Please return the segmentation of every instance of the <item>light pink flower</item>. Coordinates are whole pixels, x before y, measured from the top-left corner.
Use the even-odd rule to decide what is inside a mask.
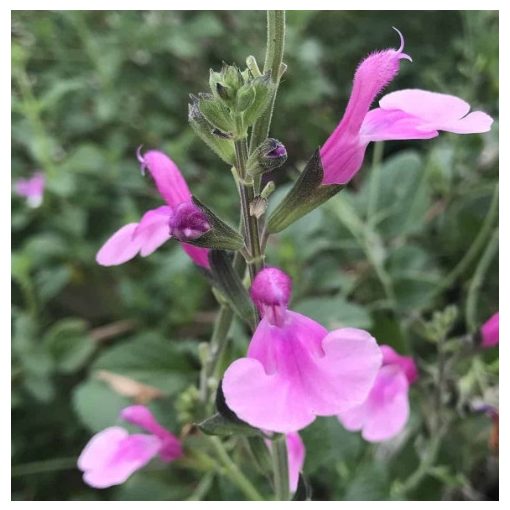
[[[350,431],[362,430],[362,437],[369,442],[378,442],[391,439],[402,431],[409,417],[409,404],[408,395],[409,385],[417,379],[417,369],[412,357],[399,355],[391,347],[384,345],[381,348],[383,355],[383,365],[380,369],[374,384],[366,400],[361,404],[345,412],[339,413],[338,417],[343,426]]]
[[[482,325],[481,330],[482,341],[481,343],[482,347],[487,348],[493,347],[499,344],[499,311],[492,316]]]
[[[108,266],[122,264],[139,254],[144,257],[152,253],[168,240],[173,237],[182,242],[183,249],[197,265],[208,268],[208,249],[189,245],[185,241],[195,239],[211,228],[203,212],[191,202],[191,193],[180,171],[173,161],[163,153],[153,150],[142,155],[138,153],[138,157],[144,172],[146,168],[153,178],[160,193],[168,205],[147,211],[138,223],[131,223],[122,227],[109,238],[96,255],[96,261],[101,265]]]
[[[388,94],[381,99],[379,108],[369,111],[371,104],[384,87],[398,74],[400,59],[412,59],[402,51],[404,45],[402,35],[397,31],[402,39],[399,50],[389,49],[369,55],[359,66],[355,74],[352,92],[343,118],[320,150],[320,154],[324,172],[323,184],[346,184],[355,175],[362,165],[366,148],[370,142],[389,140],[424,139],[435,138],[441,130],[456,133],[481,133],[489,130],[493,120],[483,112],[473,112],[468,114],[470,107],[468,103],[454,96],[414,89],[402,90]]]
[[[16,194],[26,198],[26,202],[30,207],[35,208],[41,205],[43,198],[45,183],[45,179],[44,175],[41,171],[37,171],[28,179],[18,179],[15,183],[15,190]]]
[[[92,437],[83,450],[78,460],[78,468],[83,471],[83,479],[89,485],[95,488],[104,488],[123,483],[136,471],[143,467],[158,454],[164,462],[170,462],[182,456],[182,447],[180,441],[157,422],[150,411],[143,406],[131,406],[121,411],[121,416],[124,420],[137,425],[151,433],[149,434],[130,434],[121,427],[110,427],[98,433]]]
[[[297,488],[299,480],[299,475],[303,468],[306,452],[306,450],[302,439],[297,432],[293,432],[286,434],[285,438],[287,450],[289,481],[289,487],[291,492],[295,492]],[[272,443],[270,440],[266,440],[266,444],[271,451]]]
[[[374,338],[361,329],[345,328],[329,332],[320,324],[305,316],[287,309],[291,286],[290,278],[277,268],[267,268],[258,273],[252,285],[251,294],[263,316],[251,340],[246,357],[233,362],[225,373],[222,386],[227,406],[241,419],[253,426],[266,430],[286,433],[300,430],[313,422],[316,416],[335,415],[363,402],[372,386],[381,362],[382,356]]]

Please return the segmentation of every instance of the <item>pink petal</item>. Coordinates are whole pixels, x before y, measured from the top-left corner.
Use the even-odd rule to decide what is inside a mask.
[[[428,139],[433,138],[439,134],[437,130],[426,127],[423,120],[400,110],[385,110],[381,108],[377,108],[369,111],[363,122],[360,133],[361,139],[368,143],[377,141],[394,140]]]
[[[393,364],[398,366],[403,371],[407,378],[409,383],[412,384],[417,379],[418,375],[418,371],[414,359],[410,356],[406,356],[398,354],[393,348],[387,345],[381,345],[380,347],[383,357],[383,365],[388,365]]]
[[[78,467],[84,472],[83,479],[89,485],[95,488],[104,488],[122,483],[137,470],[147,464],[158,452],[161,446],[161,442],[156,436],[139,434],[130,435],[123,429],[119,427],[110,427],[92,437],[80,456],[78,460]]]
[[[362,61],[355,73],[352,91],[345,113],[340,122],[320,150],[320,154],[324,173],[323,184],[346,184],[356,173],[361,167],[368,142],[360,138],[360,130],[371,105],[378,94],[398,73],[400,60],[404,58],[411,59],[408,55],[402,53],[403,41],[401,36],[401,46],[398,50],[390,49],[372,54]]]
[[[150,410],[146,406],[140,405],[133,405],[125,408],[121,412],[121,418],[128,422],[138,426],[153,434],[159,438],[162,444],[159,453],[162,460],[169,462],[174,460],[183,455],[181,441],[168,430],[159,424]]]
[[[171,207],[175,207],[182,202],[189,201],[192,196],[185,180],[176,164],[164,153],[156,150],[152,150],[145,153],[142,158],[143,164],[149,171],[155,182],[160,193]]]
[[[490,116],[483,112],[479,111],[475,111],[463,118],[455,121],[451,121],[442,125],[439,125],[438,129],[454,133],[461,134],[482,133],[490,131],[493,120]]]
[[[141,243],[139,239],[134,239],[134,233],[139,223],[131,223],[122,227],[110,237],[98,252],[96,256],[96,262],[101,265],[106,266],[119,265],[131,259],[137,255],[141,248]]]
[[[163,244],[170,239],[171,235],[170,236],[169,220],[172,209],[166,205],[161,207],[147,211],[140,221],[134,235],[134,239],[140,243],[140,254],[144,257],[152,253]]]
[[[203,248],[194,246],[187,243],[180,243],[182,248],[193,261],[195,264],[209,270],[209,264],[208,255],[209,251],[207,248]]]
[[[299,479],[299,475],[303,467],[306,452],[304,444],[300,436],[297,432],[291,432],[286,435],[286,441],[288,456],[289,478],[289,484],[291,492],[295,492],[297,488]]]
[[[347,430],[362,430],[362,437],[369,442],[378,442],[391,439],[402,431],[408,419],[409,413],[408,390],[409,385],[404,372],[395,366],[389,365],[381,368],[378,374],[372,389],[366,401],[359,406],[343,412],[337,417]]]
[[[481,329],[482,339],[482,347],[493,347],[499,344],[499,312],[497,312],[486,322],[482,325]]]
[[[227,404],[241,419],[256,427],[279,432],[292,432],[305,427],[318,415],[334,415],[363,401],[369,392],[381,362],[381,355],[374,339],[365,331],[347,328],[329,333],[318,323],[300,314],[288,311],[286,315],[285,324],[281,327],[271,325],[266,319],[262,319],[254,334],[248,350],[248,357],[236,361],[226,370],[223,381],[223,389]]]
[[[469,104],[463,100],[455,96],[433,92],[417,89],[405,89],[390,93],[381,98],[379,102],[380,107],[385,110],[400,110],[419,118],[432,124],[436,124],[459,119],[466,115],[470,109]]]
[[[423,120],[423,129],[448,131],[461,134],[489,132],[492,122],[492,118],[483,112],[473,112],[467,116],[471,106],[463,100],[455,96],[416,89],[407,89],[391,93],[383,97],[379,103],[383,110],[399,110]]]

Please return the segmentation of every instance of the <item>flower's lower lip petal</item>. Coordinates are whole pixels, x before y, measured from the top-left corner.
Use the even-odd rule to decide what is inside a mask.
[[[314,414],[309,410],[307,400],[300,394],[301,389],[295,386],[278,374],[267,375],[261,363],[257,360],[249,358],[241,358],[233,363],[226,371],[223,380],[223,390],[228,408],[233,410],[238,417],[253,426],[272,431],[285,433],[302,429],[311,423],[315,418]]]
[[[131,223],[124,226],[117,231],[109,238],[98,252],[96,256],[97,263],[104,266],[118,265],[128,261],[137,255],[141,247],[139,240],[133,238],[135,232],[138,225],[137,223]]]
[[[337,414],[360,404],[367,398],[382,362],[382,356],[379,348],[374,338],[366,331],[353,328],[344,328],[330,332],[324,339],[322,345],[325,355],[317,361],[318,373],[325,385],[316,396],[315,411],[319,414]]]
[[[483,112],[477,111],[469,114],[465,117],[461,119],[449,122],[443,125],[439,125],[438,129],[458,134],[484,133],[489,131],[494,120],[488,115]]]
[[[392,370],[393,367],[388,366],[381,369],[370,396],[368,404],[369,412],[366,418],[362,433],[362,437],[366,440],[372,442],[376,442],[388,440],[392,438],[402,431],[409,417],[408,383],[404,372],[400,370]]]
[[[87,470],[84,474],[83,478],[86,483],[95,488],[104,488],[123,483],[136,471],[146,465],[158,452],[162,445],[161,441],[156,437],[152,435],[138,434],[134,434],[117,442],[112,441],[110,444],[110,452],[108,462],[97,465],[97,467]]]

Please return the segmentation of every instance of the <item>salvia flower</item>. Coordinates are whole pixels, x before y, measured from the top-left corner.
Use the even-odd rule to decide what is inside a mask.
[[[28,179],[19,179],[15,181],[14,186],[16,194],[26,198],[26,202],[28,206],[34,208],[38,207],[42,204],[45,184],[45,179],[44,175],[41,171],[37,171]]]
[[[399,50],[389,49],[371,54],[360,64],[355,74],[352,90],[345,113],[339,124],[321,148],[320,153],[324,173],[322,184],[347,184],[362,166],[366,148],[370,142],[389,140],[427,139],[437,136],[441,130],[460,134],[488,132],[493,120],[484,112],[473,112],[468,114],[470,107],[468,103],[454,96],[415,89],[403,90],[388,94],[381,99],[379,108],[369,111],[372,103],[385,86],[389,84],[399,71],[400,59],[412,60],[403,50],[404,42],[399,30],[401,44]]]
[[[110,427],[98,433],[92,437],[83,450],[78,460],[78,467],[83,473],[83,479],[89,485],[95,488],[105,488],[125,482],[133,473],[146,465],[149,461],[159,454],[162,461],[170,462],[182,456],[182,447],[180,441],[156,421],[152,414],[145,406],[135,405],[124,409],[120,414],[123,419],[146,430],[150,434],[131,434],[123,428],[116,426]]]
[[[492,316],[482,325],[481,330],[481,335],[482,339],[481,344],[482,347],[487,348],[493,347],[499,344],[499,311]]]
[[[305,446],[301,437],[297,432],[292,432],[285,435],[285,441],[286,441],[288,465],[289,487],[292,493],[297,490],[299,479],[299,475],[303,468],[306,452]],[[266,439],[266,444],[271,451],[272,446],[272,442]]]
[[[130,260],[139,254],[144,257],[149,255],[172,237],[183,242],[182,246],[185,251],[197,265],[208,268],[208,249],[193,246],[185,243],[185,241],[195,239],[207,231],[210,227],[204,214],[191,200],[191,193],[184,178],[175,163],[166,155],[160,151],[152,150],[142,155],[138,151],[138,158],[141,164],[143,174],[147,169],[154,180],[159,192],[168,204],[146,212],[138,223],[131,223],[122,227],[109,238],[96,255],[96,261],[101,265],[108,266],[121,264]]]
[[[363,402],[371,388],[381,363],[382,356],[375,340],[368,332],[359,329],[345,328],[330,332],[312,319],[287,309],[291,291],[291,279],[278,268],[266,268],[258,273],[252,284],[251,295],[261,313],[262,318],[249,344],[247,356],[232,363],[224,374],[222,386],[227,405],[238,417],[251,425],[265,430],[285,433],[297,431],[312,423],[316,416],[336,415]]]
[[[338,415],[339,420],[348,431],[356,431],[361,430],[362,436],[367,442],[378,442],[388,440],[400,433],[404,428],[409,416],[409,401],[408,397],[409,385],[417,379],[417,368],[412,357],[399,355],[391,347],[384,345],[380,349],[383,355],[383,364],[378,373],[373,386],[366,400],[360,405]]]

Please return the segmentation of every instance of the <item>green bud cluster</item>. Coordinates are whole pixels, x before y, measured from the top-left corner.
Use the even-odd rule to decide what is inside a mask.
[[[232,140],[240,139],[246,136],[248,128],[253,125],[269,105],[275,86],[271,79],[271,72],[261,75],[247,68],[242,72],[237,66],[224,64],[220,72],[211,70],[209,81],[211,93],[200,93],[196,96],[192,96],[192,101],[189,106],[190,116],[190,123],[200,137],[223,159],[229,163],[232,163],[233,145]]]

